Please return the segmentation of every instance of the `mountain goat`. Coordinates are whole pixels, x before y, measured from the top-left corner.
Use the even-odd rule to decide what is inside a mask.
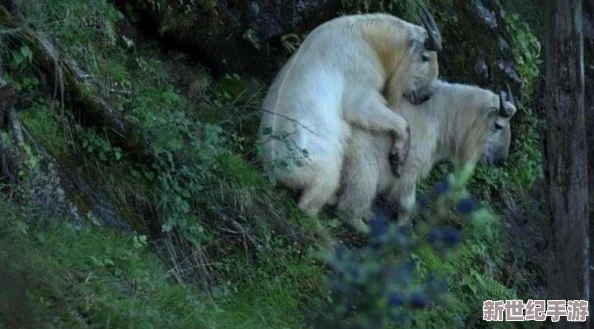
[[[387,14],[366,14],[345,16],[331,20],[317,27],[307,36],[298,50],[281,69],[271,85],[262,105],[258,142],[261,146],[260,158],[267,173],[272,175],[278,183],[301,193],[298,205],[301,210],[313,216],[334,197],[339,186],[344,150],[350,135],[351,125],[370,131],[388,133],[391,143],[389,152],[385,155],[396,175],[409,150],[409,136],[408,125],[402,116],[390,110],[387,103],[398,104],[404,96],[416,103],[427,100],[431,95],[430,85],[438,76],[437,51],[441,51],[441,37],[433,18],[425,9],[421,18],[425,27],[418,26]],[[287,161],[292,159],[299,163],[295,165]],[[309,154],[304,157],[304,149]]]
[[[384,195],[388,204],[395,204],[398,208],[398,222],[407,222],[415,203],[416,185],[418,181],[426,177],[438,161],[456,158],[464,164],[474,164],[479,161],[490,167],[502,166],[508,155],[511,138],[510,120],[517,111],[513,98],[508,86],[507,95],[503,92],[498,95],[488,90],[470,85],[451,83],[438,80],[434,83],[434,92],[432,98],[418,107],[405,100],[395,109],[408,121],[411,131],[411,142],[409,155],[405,161],[400,178],[392,174],[386,155],[390,152],[391,142],[390,135],[374,133],[360,129],[353,128],[346,154],[341,179],[341,189],[337,202],[337,212],[354,227],[365,230],[367,221],[373,217],[372,206],[377,195]]]

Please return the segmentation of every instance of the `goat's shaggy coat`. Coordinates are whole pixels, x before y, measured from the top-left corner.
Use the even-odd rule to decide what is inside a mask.
[[[489,166],[498,165],[507,158],[511,137],[510,118],[515,114],[516,108],[512,102],[505,101],[504,108],[505,114],[500,108],[501,101],[498,95],[488,90],[469,85],[449,83],[437,80],[434,84],[434,93],[431,99],[419,106],[412,105],[405,99],[394,109],[408,121],[411,131],[410,153],[405,161],[400,178],[392,174],[386,155],[390,152],[390,136],[384,133],[373,133],[360,129],[353,128],[341,178],[341,193],[338,200],[337,209],[354,227],[365,228],[362,221],[366,221],[373,217],[371,207],[377,195],[384,195],[389,203],[393,203],[399,207],[399,221],[407,222],[415,202],[416,184],[427,176],[437,161],[457,159],[464,165],[474,165],[479,159]]]
[[[430,94],[431,83],[438,77],[437,53],[427,51],[423,45],[428,32],[423,28],[387,14],[366,14],[341,17],[327,22],[314,29],[280,71],[272,84],[262,105],[259,143],[262,149],[261,156],[265,171],[273,176],[280,185],[302,192],[299,202],[299,208],[311,215],[317,215],[321,207],[334,197],[338,188],[346,143],[350,136],[351,126],[379,133],[389,133],[392,146],[385,156],[387,161],[389,153],[398,164],[408,155],[408,123],[402,117],[388,108],[386,98],[394,104],[399,103],[403,95],[414,92],[421,98]],[[285,133],[284,140],[274,139],[272,135]],[[304,149],[308,152],[308,158],[298,159]],[[285,165],[277,171],[282,161]],[[301,166],[293,165],[300,160]]]

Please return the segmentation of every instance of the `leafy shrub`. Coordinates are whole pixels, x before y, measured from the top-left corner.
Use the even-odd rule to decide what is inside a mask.
[[[505,16],[506,26],[512,39],[514,60],[522,81],[521,95],[518,100],[518,113],[514,119],[513,138],[508,165],[504,168],[494,169],[478,168],[476,182],[483,187],[487,187],[493,190],[505,188],[508,192],[517,193],[530,188],[538,179],[542,178],[542,156],[539,142],[538,127],[541,123],[532,109],[535,105],[533,98],[542,63],[541,54],[541,46],[539,41],[523,18],[516,14],[510,13]]]
[[[387,216],[379,215],[371,224],[371,229],[367,244],[357,250],[340,245],[332,252],[324,253],[323,258],[332,270],[329,280],[333,295],[331,311],[320,319],[321,327],[334,328],[386,328],[390,322],[411,323],[412,310],[425,308],[445,301],[447,287],[446,282],[434,273],[425,271],[421,267],[420,263],[415,261],[414,255],[424,249],[429,248],[443,256],[456,249],[462,243],[462,233],[458,228],[444,224],[453,213],[477,220],[484,216],[484,212],[476,212],[477,203],[464,191],[464,185],[469,176],[469,170],[458,177],[446,177],[435,185],[428,196],[420,194],[417,199],[417,208],[422,218],[414,230],[410,224],[400,226],[389,222]]]
[[[438,328],[461,328],[472,322],[481,320],[483,301],[490,299],[517,299],[516,292],[501,283],[506,250],[501,238],[502,226],[493,213],[470,195],[466,189],[474,168],[469,167],[462,169],[454,164],[455,175],[447,175],[417,197],[414,226],[390,224],[385,216],[378,215],[371,225],[371,230],[365,244],[359,248],[340,245],[334,250],[327,250],[320,256],[330,269],[329,282],[332,297],[313,321],[316,328]],[[495,323],[494,327],[504,327],[510,323]],[[530,326],[522,323],[513,325],[519,327]]]
[[[304,317],[299,316],[303,307],[314,308],[316,297],[325,293],[321,280],[323,276],[321,269],[311,264],[311,260],[301,256],[298,248],[278,237],[271,238],[272,248],[262,251],[257,260],[246,258],[243,250],[238,250],[230,257],[214,260],[226,267],[225,280],[213,290],[212,299],[192,285],[179,282],[169,266],[155,255],[154,250],[159,244],[143,235],[125,233],[89,225],[77,228],[65,222],[66,218],[40,217],[32,209],[17,206],[0,195],[0,309],[0,328],[69,328],[226,328],[291,329],[304,328]]]
[[[403,1],[399,0],[379,1],[360,0],[341,0],[342,9],[349,13],[363,13],[384,12],[388,12],[402,17],[407,20],[413,19],[421,5],[427,7],[426,3],[430,1],[418,0],[407,0]]]

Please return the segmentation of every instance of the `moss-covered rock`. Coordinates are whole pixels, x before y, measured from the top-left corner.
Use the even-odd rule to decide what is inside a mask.
[[[497,90],[502,87],[502,83],[508,82],[514,87],[514,91],[518,90],[521,80],[514,62],[511,39],[504,20],[505,13],[497,1],[453,1],[451,5],[438,1],[431,7],[437,19],[444,38],[444,51],[440,55],[440,72],[443,77],[457,82],[478,84],[482,87]]]
[[[506,13],[499,1],[495,0],[480,0],[464,1],[442,0],[423,0],[423,5],[427,7],[434,17],[443,37],[443,52],[439,53],[440,74],[442,78],[460,83],[476,84],[482,87],[497,90],[506,82],[510,83],[514,92],[518,91],[522,80],[516,66],[513,49],[515,45],[505,19]],[[418,15],[420,6],[418,1],[382,1],[376,2],[365,0],[349,0],[344,2],[344,9],[345,13],[360,12],[372,12],[385,11],[412,23],[421,24]]]
[[[151,1],[114,1],[127,15],[146,30],[160,36],[163,41],[180,46],[188,50],[205,63],[218,75],[223,73],[246,72],[254,76],[270,78],[287,55],[280,41],[283,35],[301,29],[307,29],[335,15],[341,3],[337,0],[280,1],[276,0],[256,1],[215,0],[187,1],[153,0]]]

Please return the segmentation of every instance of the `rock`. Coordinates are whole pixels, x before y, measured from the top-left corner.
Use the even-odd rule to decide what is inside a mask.
[[[472,0],[471,3],[471,7],[477,18],[479,18],[482,23],[487,27],[492,29],[496,29],[498,25],[495,13],[491,10],[483,5],[483,3],[479,0]]]
[[[497,91],[504,87],[506,82],[511,86],[513,94],[519,97],[522,80],[514,63],[512,39],[505,27],[504,17],[505,13],[499,2],[494,0],[475,0],[471,1],[455,1],[451,7],[450,3],[437,1],[432,4],[431,11],[436,15],[436,19],[444,39],[444,51],[439,55],[440,71],[440,76],[451,81],[474,84],[484,88],[488,88]]]
[[[498,39],[499,45],[499,49],[504,52],[508,52],[511,51],[511,48],[508,42],[504,39],[500,37],[499,36],[499,41]]]
[[[109,196],[107,192],[97,185],[92,183],[86,179],[85,174],[80,168],[72,168],[75,172],[71,173],[63,166],[61,166],[60,176],[62,177],[62,185],[65,190],[69,200],[69,204],[76,207],[77,213],[84,219],[105,228],[118,230],[126,232],[134,232],[134,229],[129,222],[133,221],[132,216],[126,216],[120,212],[125,207],[119,207],[117,203]]]
[[[321,23],[337,16],[342,8],[351,13],[360,8],[355,5],[345,8],[340,0],[267,0],[257,1],[215,0],[191,7],[188,14],[184,14],[180,8],[173,8],[169,11],[154,9],[139,0],[130,1],[112,0],[144,30],[157,34],[168,47],[175,46],[192,55],[210,68],[215,76],[225,73],[241,73],[259,78],[265,82],[269,82],[291,53],[282,46],[281,38],[285,35],[294,33],[301,37]],[[470,83],[497,90],[509,83],[515,95],[519,96],[521,80],[514,64],[511,39],[503,20],[505,12],[498,0],[473,0],[469,1],[434,1],[431,10],[435,16],[444,38],[444,50],[440,57],[440,69],[442,77],[464,83]],[[418,24],[418,19],[404,16],[407,10],[401,5],[396,5],[393,14]],[[382,10],[382,4],[371,4],[368,10],[372,12]]]
[[[39,168],[28,171],[27,184],[23,184],[22,196],[27,204],[37,209],[44,209],[44,214],[66,219],[70,219],[73,224],[79,226],[86,222],[90,221],[103,227],[132,233],[133,229],[128,222],[129,218],[124,217],[113,199],[95,183],[87,180],[89,176],[78,167],[76,172],[71,172],[66,165],[60,163],[40,146],[36,145],[39,161]]]
[[[475,73],[479,76],[484,79],[488,79],[489,76],[488,71],[488,66],[486,62],[484,53],[482,51],[475,65]]]
[[[164,4],[160,10],[151,6],[140,0],[128,1],[112,0],[120,9],[146,32],[156,35],[169,46],[173,46],[193,54],[212,70],[214,75],[220,75],[226,73],[244,73],[267,80],[272,78],[289,54],[282,46],[281,37],[289,33],[299,33],[308,30],[334,16],[340,7],[340,0],[264,0],[254,1],[224,0],[204,1],[199,4],[181,8],[173,2],[167,11]]]
[[[522,80],[518,74],[516,70],[515,64],[512,62],[513,61],[500,59],[501,60],[497,60],[497,67],[503,72],[511,79],[515,82],[520,83],[521,83]]]

